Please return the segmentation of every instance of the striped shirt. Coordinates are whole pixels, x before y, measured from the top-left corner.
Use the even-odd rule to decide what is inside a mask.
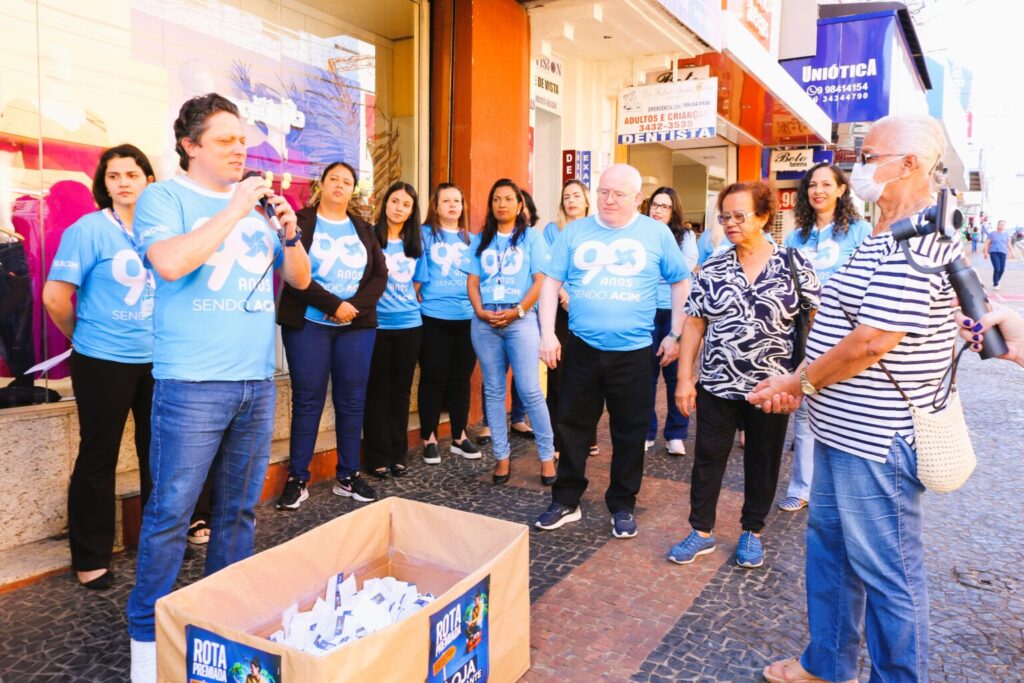
[[[832,277],[824,287],[821,304],[807,341],[807,357],[810,362],[828,351],[853,330],[843,313],[844,309],[855,322],[882,330],[906,333],[898,345],[884,356],[883,361],[917,408],[930,408],[936,390],[950,362],[956,333],[952,307],[954,292],[944,273],[928,275],[913,269],[890,231],[866,238],[845,269]],[[854,377],[821,389],[819,393],[809,397],[811,426],[816,438],[829,446],[874,461],[885,462],[892,440],[897,433],[913,444],[913,425],[908,404],[876,363]],[[948,263],[963,255],[961,241],[943,242],[934,234],[908,241],[916,263],[927,268]]]

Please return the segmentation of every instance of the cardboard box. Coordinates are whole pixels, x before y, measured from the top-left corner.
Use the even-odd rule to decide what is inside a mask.
[[[255,555],[161,599],[156,606],[158,680],[177,683],[216,681],[251,683],[250,666],[255,657],[267,683],[338,683],[349,681],[380,683],[504,683],[518,680],[529,668],[529,536],[528,527],[484,516],[392,497],[355,510],[285,543]],[[313,656],[265,639],[281,627],[281,614],[293,604],[306,611],[324,591],[328,577],[342,571],[360,579],[389,576],[416,584],[421,592],[431,592],[438,598],[426,608],[386,628],[324,656]]]

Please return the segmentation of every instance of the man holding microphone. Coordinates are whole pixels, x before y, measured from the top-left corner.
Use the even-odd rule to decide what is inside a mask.
[[[310,262],[299,240],[295,215],[283,197],[275,196],[261,177],[242,179],[246,149],[244,127],[234,103],[214,93],[187,100],[173,126],[183,175],[150,185],[138,200],[133,228],[140,254],[156,277],[153,421],[150,462],[154,486],[143,515],[135,583],[127,607],[132,658],[131,681],[156,681],[155,601],[170,592],[183,560],[189,518],[208,472],[214,481],[212,527],[205,570],[208,575],[253,553],[254,517],[269,459],[275,405],[274,364],[275,324],[272,267],[278,266],[286,283],[303,290],[310,281]],[[255,206],[265,196],[283,229],[283,236]]]

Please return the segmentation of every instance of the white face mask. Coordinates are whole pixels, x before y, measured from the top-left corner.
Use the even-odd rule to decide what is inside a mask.
[[[872,163],[867,164],[855,163],[851,171],[850,180],[851,189],[861,199],[875,204],[881,196],[886,185],[897,179],[881,182],[874,180],[875,171],[880,167],[901,159],[901,157],[880,164]]]

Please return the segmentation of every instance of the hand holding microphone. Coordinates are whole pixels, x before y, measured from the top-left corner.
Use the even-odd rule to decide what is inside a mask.
[[[296,231],[297,221],[295,213],[285,198],[274,194],[272,189],[268,187],[266,179],[257,171],[250,171],[245,174],[242,181],[236,186],[235,194],[237,198],[241,192],[243,198],[250,198],[248,206],[259,205],[271,226],[277,233],[282,242],[294,238]]]

